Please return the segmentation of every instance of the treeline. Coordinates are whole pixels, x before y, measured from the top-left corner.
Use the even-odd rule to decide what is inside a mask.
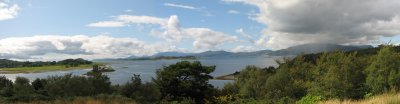
[[[69,74],[64,76],[55,76],[49,77],[45,79],[36,79],[31,82],[27,78],[19,77],[16,78],[15,83],[5,77],[0,77],[0,102],[6,103],[7,102],[22,102],[43,101],[54,100],[58,98],[68,99],[80,96],[92,96],[100,94],[109,94],[112,92],[111,83],[108,77],[100,74],[93,76],[88,77],[80,76],[73,76]]]
[[[217,98],[228,103],[246,101],[257,103],[288,103],[311,104],[321,100],[334,99],[361,99],[384,93],[396,93],[400,88],[400,55],[398,46],[388,45],[382,45],[377,48],[374,48],[349,52],[342,52],[340,51],[324,53],[304,55],[300,55],[294,58],[278,61],[279,67],[260,68],[252,66],[249,66],[234,77],[238,78],[233,83],[226,85],[222,91],[226,94]]]
[[[68,59],[60,61],[37,61],[33,62],[27,61],[22,62],[10,60],[4,59],[0,59],[0,68],[10,68],[27,67],[39,67],[43,66],[60,65],[65,65],[67,67],[78,67],[79,65],[88,64],[92,64],[93,62],[87,60],[81,59],[83,58],[80,58],[76,59]]]

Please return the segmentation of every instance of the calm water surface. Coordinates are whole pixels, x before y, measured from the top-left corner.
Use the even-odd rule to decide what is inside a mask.
[[[152,60],[130,61],[117,60],[119,61],[112,60],[114,61],[100,61],[105,62],[112,64],[111,65],[116,71],[112,72],[104,73],[111,78],[110,79],[113,84],[121,84],[125,83],[130,80],[133,74],[140,74],[142,81],[151,81],[152,77],[155,77],[156,70],[168,65],[181,61],[182,60]],[[216,70],[210,75],[215,76],[219,76],[234,73],[235,71],[239,71],[243,69],[248,65],[254,65],[259,67],[276,66],[275,60],[281,57],[238,57],[236,58],[226,58],[212,59],[208,58],[198,59],[203,65],[216,65]],[[59,76],[67,74],[81,75],[91,70],[92,69],[86,69],[82,70],[57,71],[37,73],[32,73],[10,74],[0,74],[5,76],[10,79],[15,80],[16,76],[25,77],[29,79],[33,80],[37,78],[45,78],[49,76]],[[211,80],[210,83],[217,87],[222,87],[223,85],[233,81],[227,80]]]

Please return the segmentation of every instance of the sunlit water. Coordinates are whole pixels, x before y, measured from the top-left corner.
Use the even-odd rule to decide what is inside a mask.
[[[101,61],[106,62],[111,64],[111,66],[117,71],[105,73],[110,79],[113,84],[121,84],[125,83],[130,80],[133,74],[139,74],[143,82],[144,81],[151,81],[155,74],[156,70],[168,65],[181,61],[182,60],[152,60],[130,61],[125,61],[121,60],[115,61]],[[279,57],[240,57],[236,58],[231,58],[209,59],[197,59],[204,65],[216,65],[216,70],[210,75],[215,76],[219,76],[233,73],[239,71],[243,69],[248,65],[254,65],[259,67],[276,66],[275,60],[281,58]],[[33,80],[37,78],[45,78],[49,76],[59,76],[67,74],[77,75],[81,75],[91,70],[92,69],[85,69],[83,70],[56,71],[36,73],[7,74],[0,74],[5,76],[10,79],[15,80],[16,76],[25,77],[29,79]],[[225,84],[233,81],[230,80],[210,80],[210,83],[217,87],[221,88]]]

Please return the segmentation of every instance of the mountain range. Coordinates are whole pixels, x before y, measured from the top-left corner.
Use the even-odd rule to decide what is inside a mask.
[[[275,50],[276,51],[270,50],[263,50],[251,52],[237,52],[217,51],[209,51],[198,53],[192,53],[172,52],[163,52],[150,56],[138,57],[133,55],[125,59],[145,58],[144,57],[148,58],[165,57],[176,57],[193,56],[199,58],[220,58],[233,57],[254,56],[279,56],[296,55],[304,53],[305,54],[313,53],[328,52],[337,50],[346,51],[356,50],[361,49],[372,48],[372,46],[370,45],[357,45],[359,46],[351,45],[347,45],[327,44],[302,44],[304,45],[293,46],[285,49]]]

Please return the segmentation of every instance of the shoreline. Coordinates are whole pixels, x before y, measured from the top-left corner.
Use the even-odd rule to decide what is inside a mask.
[[[229,75],[224,75],[215,77],[212,79],[217,80],[235,80],[235,78],[233,74],[227,74]]]

